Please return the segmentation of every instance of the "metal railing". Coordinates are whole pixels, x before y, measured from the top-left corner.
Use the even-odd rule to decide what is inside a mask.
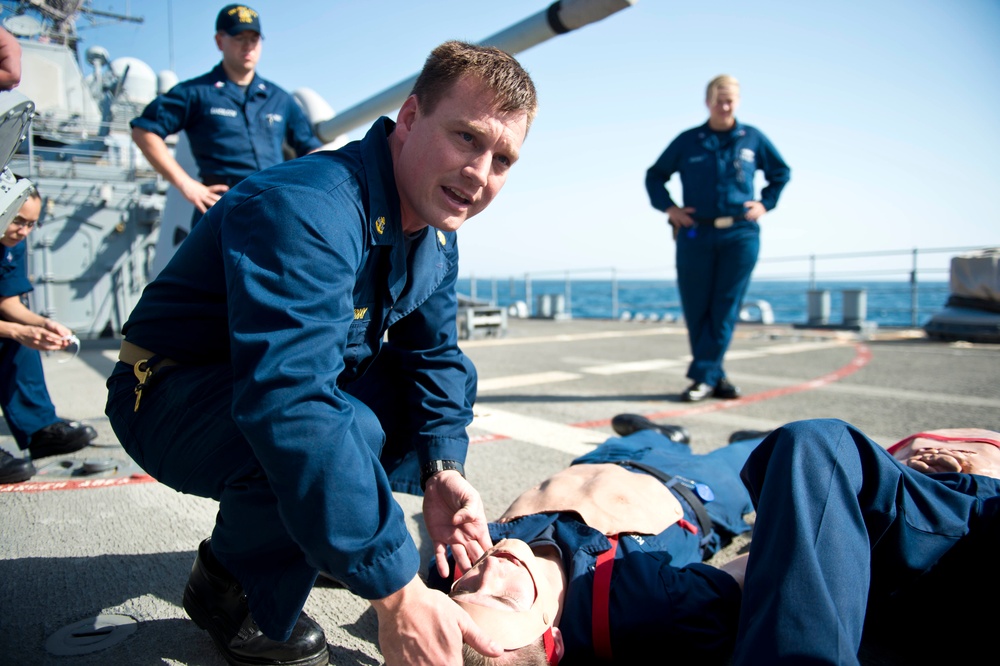
[[[46,112],[35,116],[29,128],[28,136],[11,161],[12,168],[20,175],[30,178],[49,177],[71,179],[108,179],[112,169],[121,169],[124,178],[130,181],[140,178],[156,179],[156,173],[141,155],[131,140],[129,122],[119,119],[111,121],[85,121],[75,115]]]
[[[909,291],[909,326],[919,326],[922,288],[942,291],[941,282],[948,282],[949,268],[939,255],[951,256],[997,248],[999,244],[992,246],[968,246],[802,255],[778,257],[763,257],[759,259],[746,301],[755,298],[754,289],[776,288],[782,284],[802,283],[801,297],[806,298],[806,292],[846,283],[885,282],[888,290]],[[472,274],[467,278],[470,297],[474,302],[479,300],[479,282],[489,282],[490,305],[506,305],[523,300],[528,316],[535,316],[534,283],[545,282],[547,294],[552,294],[554,281],[562,284],[558,293],[566,316],[572,316],[574,286],[587,281],[598,281],[608,284],[607,307],[601,309],[610,312],[611,318],[617,319],[634,304],[622,300],[623,280],[676,280],[676,275],[659,271],[655,277],[649,277],[653,271],[622,271],[611,266],[585,269],[531,271],[519,278],[514,277],[481,279]],[[678,298],[656,304],[661,309],[680,310]],[[500,282],[508,282],[508,297],[500,298]],[[892,300],[903,300],[896,293]]]

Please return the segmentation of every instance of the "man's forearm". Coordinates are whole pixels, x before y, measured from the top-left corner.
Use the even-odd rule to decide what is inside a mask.
[[[185,171],[171,154],[169,149],[163,138],[149,131],[137,127],[132,129],[132,138],[136,145],[153,168],[176,188],[183,189],[183,185],[194,178]]]

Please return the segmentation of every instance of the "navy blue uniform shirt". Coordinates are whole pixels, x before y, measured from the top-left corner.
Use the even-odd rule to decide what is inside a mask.
[[[761,193],[761,202],[768,211],[776,206],[781,191],[790,179],[790,169],[765,135],[754,127],[737,122],[728,132],[715,132],[706,124],[683,132],[669,145],[646,174],[646,187],[652,206],[662,212],[676,205],[665,186],[675,172],[680,172],[684,203],[682,207],[693,207],[696,211],[691,215],[699,220],[726,216],[741,217],[745,212],[744,203],[754,200],[754,177],[757,169],[763,172],[767,182]]]
[[[33,286],[27,276],[26,257],[26,241],[22,241],[13,247],[0,246],[3,252],[0,258],[0,298],[22,295],[33,291]]]
[[[309,121],[292,96],[273,83],[255,75],[246,92],[228,78],[221,63],[206,74],[180,83],[154,100],[130,124],[165,138],[182,130],[186,131],[192,153],[198,166],[200,177],[217,176],[229,178],[242,178],[283,161],[282,145],[287,142],[299,157],[323,145],[313,133]]]
[[[465,406],[466,373],[457,339],[455,286],[459,257],[456,233],[427,228],[408,239],[404,237],[388,139],[395,124],[383,117],[359,140],[337,151],[323,151],[261,171],[240,183],[209,210],[154,282],[149,284],[122,330],[128,341],[185,365],[231,363],[233,375],[232,415],[268,475],[280,505],[299,508],[308,496],[339,517],[337,534],[316,534],[312,511],[294,510],[284,520],[314,566],[349,581],[352,591],[366,598],[380,598],[403,587],[417,573],[419,558],[398,506],[376,506],[375,497],[389,497],[389,481],[369,443],[358,436],[354,411],[342,388],[362,374],[378,352],[386,332],[400,361],[404,400],[399,412],[413,425],[410,442],[422,464],[433,459],[465,461],[472,408]],[[346,562],[337,550],[352,554]]]

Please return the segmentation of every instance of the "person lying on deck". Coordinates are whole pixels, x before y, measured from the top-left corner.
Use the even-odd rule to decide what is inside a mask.
[[[889,642],[893,653],[909,661],[954,656],[955,642],[937,633],[943,608],[967,609],[960,617],[962,651],[970,640],[986,650],[996,613],[972,611],[971,606],[997,598],[997,577],[977,575],[1000,547],[1000,433],[977,429],[934,430],[912,435],[886,450],[850,424],[831,418],[789,423],[763,438],[745,439],[699,457],[651,424],[626,437],[611,439],[558,474],[520,496],[490,529],[496,545],[450,588],[450,594],[507,652],[492,661],[466,649],[466,664],[627,663],[668,650],[672,658],[696,658],[699,664],[858,663],[862,637]],[[700,562],[731,536],[745,530],[744,513],[757,511],[751,550],[717,569]],[[697,494],[703,468],[715,472],[702,505],[712,518],[711,531],[699,529],[683,498],[675,494],[678,484]],[[652,491],[654,478],[635,462],[672,475],[672,497],[663,501],[662,485]],[[709,544],[699,552],[683,545],[688,536]],[[749,490],[750,506],[738,503],[743,490]],[[437,580],[431,585],[446,590],[450,581]],[[915,634],[922,625],[931,633]]]
[[[466,664],[504,664],[589,663],[596,654],[631,664],[669,644],[672,658],[697,657],[700,663],[720,662],[732,652],[740,601],[740,559],[721,569],[702,563],[737,536],[751,530],[745,517],[753,508],[738,473],[765,433],[735,433],[730,444],[703,455],[691,453],[689,433],[680,426],[658,425],[638,415],[618,415],[612,425],[619,433],[557,474],[519,496],[490,530],[495,546],[455,583],[439,577],[434,566],[428,575],[428,584],[449,594],[507,653],[493,661],[466,649]]]

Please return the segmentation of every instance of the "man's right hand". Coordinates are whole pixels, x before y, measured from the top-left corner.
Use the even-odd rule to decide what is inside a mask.
[[[418,577],[414,577],[405,587],[385,598],[371,601],[379,619],[379,645],[387,666],[458,666],[462,664],[462,644],[467,642],[472,648],[489,657],[499,657],[504,651],[472,621],[468,614],[443,593],[429,588]]]
[[[200,213],[204,213],[230,188],[224,184],[207,186],[189,175],[176,160],[162,137],[140,127],[133,127],[132,132],[133,141],[153,168],[170,183],[175,186],[186,199],[195,206]]]
[[[199,212],[204,213],[221,198],[221,196],[230,188],[226,185],[222,184],[207,186],[196,180],[189,178],[180,189],[183,196],[197,208]]]
[[[695,212],[695,208],[691,207],[687,207],[681,208],[676,206],[672,206],[666,210],[668,223],[675,227],[690,227],[695,223],[690,215]]]

